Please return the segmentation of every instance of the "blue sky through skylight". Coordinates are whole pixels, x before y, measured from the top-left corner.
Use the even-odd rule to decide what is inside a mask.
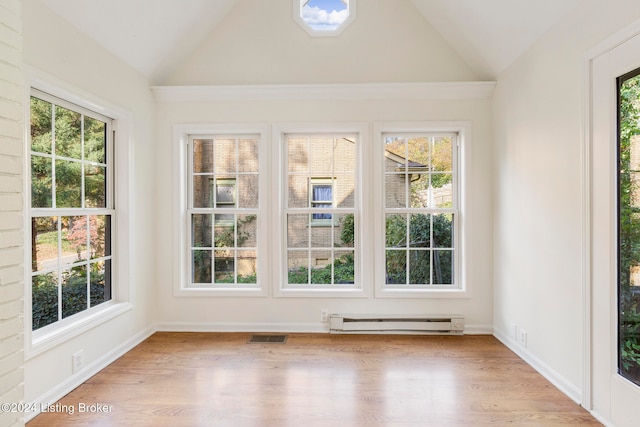
[[[310,27],[316,30],[326,31],[330,31],[334,30],[342,24],[350,14],[345,3],[340,0],[310,0],[303,7],[301,11],[301,17]]]

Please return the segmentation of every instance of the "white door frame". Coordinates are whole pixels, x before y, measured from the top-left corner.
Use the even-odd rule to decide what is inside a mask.
[[[583,142],[581,150],[582,174],[582,220],[583,344],[582,405],[607,426],[618,419],[625,424],[625,417],[617,418],[616,409],[625,402],[614,402],[615,389],[626,388],[628,392],[623,399],[627,404],[638,405],[633,396],[639,393],[634,386],[616,378],[617,358],[610,355],[617,342],[617,335],[611,331],[617,328],[617,309],[612,308],[617,299],[617,289],[597,287],[597,283],[616,283],[612,268],[616,263],[613,247],[617,238],[615,213],[616,195],[611,182],[613,164],[605,165],[600,160],[602,155],[610,162],[616,147],[604,147],[596,143],[604,138],[613,138],[616,131],[616,93],[613,80],[602,72],[603,61],[609,63],[611,55],[616,49],[635,38],[634,43],[640,42],[640,20],[600,43],[585,54],[583,62]],[[608,333],[609,353],[595,348]],[[602,231],[595,233],[594,224],[602,230],[602,223],[606,223],[609,231],[604,231],[606,248],[602,249]],[[593,263],[607,259],[609,272],[604,268],[596,267]],[[609,124],[603,127],[597,123],[604,118]],[[603,373],[602,367],[608,365],[610,369]],[[608,399],[609,403],[604,405],[597,403]],[[605,178],[605,183],[600,179],[595,183],[594,178]],[[603,198],[608,206],[602,206]],[[640,68],[640,57],[636,66]]]

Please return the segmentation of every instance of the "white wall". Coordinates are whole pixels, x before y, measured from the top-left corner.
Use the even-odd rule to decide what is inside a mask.
[[[476,80],[481,78],[455,51],[450,48],[410,2],[393,0],[359,0],[356,19],[337,37],[310,37],[292,18],[292,0],[239,0],[221,23],[217,25],[205,42],[167,79],[159,84],[170,85],[242,84],[354,83],[446,81]]]
[[[600,41],[640,17],[640,3],[633,0],[584,0],[577,8],[558,23],[523,56],[499,76],[494,99],[494,190],[495,194],[494,217],[494,324],[497,335],[518,348],[513,339],[515,326],[527,331],[527,345],[524,354],[544,366],[561,381],[564,390],[580,402],[583,384],[582,259],[582,212],[581,151],[583,124],[583,55]]]
[[[156,268],[154,254],[156,243],[154,239],[155,198],[154,113],[154,104],[146,79],[68,25],[38,0],[23,2],[24,48],[24,62],[30,67],[51,77],[54,84],[59,82],[130,112],[132,117],[131,143],[133,160],[131,190],[134,194],[132,210],[131,238],[133,242],[131,254],[121,254],[129,258],[132,268],[132,297],[133,309],[52,349],[27,360],[25,364],[25,401],[34,402],[43,397],[53,397],[71,387],[79,376],[71,373],[71,355],[80,349],[84,350],[86,366],[91,370],[104,360],[104,356],[133,344],[148,332],[153,324],[155,312],[154,292],[156,281]]]
[[[0,64],[0,402],[18,403],[24,400],[23,341],[23,295],[24,291],[23,266],[24,259],[23,252],[24,239],[23,220],[23,155],[24,151],[23,136],[23,67],[22,50],[23,44],[21,18],[22,6],[20,2],[1,0],[0,5],[0,25],[3,29],[0,33],[0,56],[3,60]],[[23,425],[20,412],[0,411],[0,425],[12,427]]]
[[[293,101],[232,101],[160,104],[158,110],[158,185],[166,190],[159,195],[157,220],[159,285],[159,316],[161,328],[179,328],[185,322],[185,329],[219,329],[229,325],[244,325],[250,329],[258,327],[283,330],[322,330],[327,326],[320,323],[319,315],[321,307],[333,312],[388,313],[458,313],[464,315],[470,331],[477,330],[489,331],[492,323],[491,257],[490,126],[490,100],[456,101],[324,101],[297,100]],[[173,201],[171,171],[174,166],[172,154],[172,125],[178,123],[232,123],[255,122],[273,123],[374,121],[468,120],[472,122],[472,172],[471,205],[474,215],[467,218],[472,236],[471,248],[466,262],[470,262],[469,281],[473,294],[472,298],[456,299],[318,298],[228,298],[202,297],[194,298],[173,296],[172,270],[177,265],[172,253],[174,243],[167,227],[173,223],[172,211]],[[372,142],[362,141],[365,147]]]

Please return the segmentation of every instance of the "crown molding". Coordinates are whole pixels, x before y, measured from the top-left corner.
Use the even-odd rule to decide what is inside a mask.
[[[265,101],[290,100],[447,100],[491,99],[496,83],[492,81],[482,81],[480,82],[437,82],[391,83],[337,84],[290,85],[224,85],[202,86],[155,86],[151,88],[157,102],[164,103],[231,101]]]

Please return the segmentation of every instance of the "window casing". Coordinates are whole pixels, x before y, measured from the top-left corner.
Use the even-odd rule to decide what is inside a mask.
[[[356,261],[359,256],[355,242],[355,231],[359,216],[357,204],[359,190],[357,184],[359,135],[355,134],[283,134],[283,163],[287,172],[283,181],[284,211],[282,228],[285,232],[285,243],[286,276],[283,288],[305,290],[356,289],[360,286],[357,275],[358,267]]]
[[[378,196],[375,205],[380,215],[376,218],[375,232],[377,240],[375,257],[376,285],[375,295],[379,297],[402,298],[467,298],[471,296],[471,288],[467,282],[469,264],[465,262],[470,234],[463,219],[472,217],[468,199],[471,176],[468,169],[471,162],[470,137],[471,130],[468,122],[395,122],[375,124],[378,159],[374,178]]]
[[[78,314],[88,312],[112,299],[113,255],[112,237],[115,231],[113,130],[112,119],[37,90],[32,90],[30,106],[31,129],[30,136],[30,200],[31,244],[31,327],[40,333],[57,327],[59,323]]]
[[[215,135],[190,136],[188,141],[189,161],[189,193],[187,215],[189,234],[190,278],[188,287],[193,289],[204,288],[232,289],[237,288],[258,288],[258,254],[259,186],[259,135]]]

